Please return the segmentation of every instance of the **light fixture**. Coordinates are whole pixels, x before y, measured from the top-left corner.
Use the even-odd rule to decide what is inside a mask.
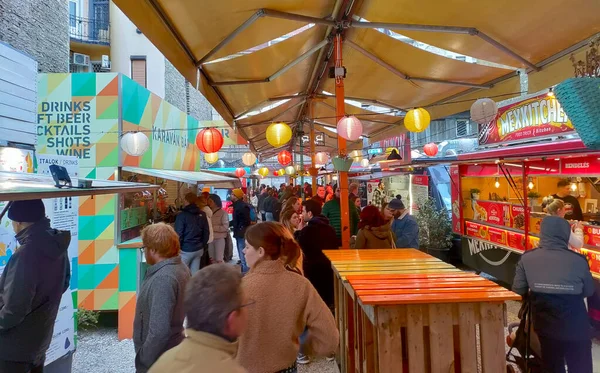
[[[392,150],[388,157],[387,158],[388,161],[398,160],[402,160],[402,157],[401,157],[396,149],[392,149]]]
[[[577,191],[577,184],[574,182],[572,182],[571,185],[571,189],[573,192]]]
[[[288,124],[281,122],[273,123],[269,125],[266,131],[266,138],[269,144],[275,147],[279,147],[287,143],[291,140],[292,135],[292,131]]]
[[[366,168],[368,167],[370,163],[368,159],[365,158],[361,160],[361,167]]]
[[[553,87],[550,87],[548,92],[547,95],[549,97],[554,97],[555,95],[553,91]]]
[[[257,158],[253,153],[249,152],[245,153],[244,153],[242,157],[242,162],[247,166],[251,166],[255,164],[257,159]]]
[[[406,113],[404,120],[404,126],[408,131],[417,133],[422,132],[426,130],[430,123],[430,115],[425,109],[421,108],[410,110]]]
[[[346,116],[338,121],[337,126],[337,131],[338,135],[345,139],[349,141],[357,141],[362,134],[363,129],[362,124],[359,119],[354,116]]]
[[[495,188],[500,188],[499,178],[497,176],[495,179]]]
[[[528,189],[532,190],[534,187],[533,179],[530,176],[529,178]]]
[[[150,145],[148,137],[142,132],[128,132],[122,136],[120,144],[123,151],[129,155],[138,157],[142,155],[146,152]]]
[[[205,128],[198,133],[196,137],[196,145],[201,152],[206,153],[215,153],[219,151],[223,145],[224,141],[222,133],[216,128]]]

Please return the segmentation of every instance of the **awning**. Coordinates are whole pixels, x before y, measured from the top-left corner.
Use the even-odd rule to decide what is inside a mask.
[[[122,170],[143,175],[165,179],[191,184],[209,186],[217,188],[241,188],[241,183],[239,179],[235,177],[231,177],[217,172],[197,171],[186,171],[168,170],[152,169],[133,167],[123,167]]]
[[[189,81],[196,86],[228,123],[234,124],[255,149],[268,150],[264,132],[270,121],[284,120],[307,134],[309,122],[335,125],[333,100],[327,96],[334,92],[334,80],[327,77],[332,60],[332,37],[338,28],[344,30],[343,55],[347,76],[344,82],[346,99],[398,110],[426,107],[434,119],[467,110],[478,97],[491,97],[498,101],[519,95],[521,90],[517,69],[528,69],[530,90],[540,90],[573,75],[567,55],[580,51],[589,38],[600,32],[600,2],[587,0],[560,1],[556,0],[502,1],[460,1],[367,0],[357,1],[330,0],[279,1],[271,0],[227,0],[213,1],[175,0],[113,0],[116,4],[182,74]],[[345,113],[357,115],[364,123],[364,134],[372,142],[401,133],[404,129],[402,118],[388,113],[375,113],[346,104]],[[460,59],[434,54],[436,47],[463,55]],[[291,100],[280,106],[253,116],[247,116],[283,99]],[[503,65],[474,64],[472,58]]]
[[[590,152],[592,150],[587,149],[584,144],[580,139],[572,139],[574,140],[538,142],[540,143],[516,146],[503,146],[493,149],[461,154],[457,156],[458,161],[463,163],[479,161],[505,159],[516,159],[530,157],[549,156],[554,155],[580,153]]]
[[[50,198],[85,196],[101,195],[152,190],[158,189],[158,186],[144,183],[136,183],[102,180],[85,179],[79,178],[78,181],[87,180],[91,183],[91,187],[81,188],[77,188],[77,183],[73,180],[73,187],[57,188],[52,177],[47,175],[23,173],[4,172],[0,170],[0,200],[5,201],[26,200]]]

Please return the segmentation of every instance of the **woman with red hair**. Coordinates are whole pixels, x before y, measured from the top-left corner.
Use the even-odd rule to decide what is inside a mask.
[[[360,214],[360,221],[358,225],[359,229],[356,238],[355,249],[368,249],[393,248],[394,246],[395,239],[390,228],[390,222],[387,223],[377,207],[370,205],[363,209]]]

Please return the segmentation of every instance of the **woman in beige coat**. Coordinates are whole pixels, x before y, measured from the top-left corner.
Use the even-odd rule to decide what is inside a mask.
[[[354,249],[366,249],[393,248],[395,240],[390,226],[391,222],[386,223],[384,218],[377,207],[371,205],[364,208],[360,215],[359,229],[357,234]]]
[[[307,279],[295,272],[286,269],[286,265],[294,262],[299,256],[300,248],[288,230],[280,223],[266,222],[249,227],[246,233],[246,245],[244,252],[250,270],[243,280],[243,288],[248,297],[256,302],[248,311],[248,320],[250,327],[240,339],[240,347],[237,360],[248,372],[257,373],[296,372],[296,359],[299,349],[299,338],[305,328],[309,328],[306,344],[311,347],[314,354],[320,356],[330,356],[336,351],[339,341],[339,334],[332,314],[315,289]]]

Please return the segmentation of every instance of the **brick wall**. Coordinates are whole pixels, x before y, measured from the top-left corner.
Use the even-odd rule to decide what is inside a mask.
[[[38,70],[43,73],[64,73],[69,72],[69,23],[68,0],[0,0],[0,41],[4,42],[19,50],[31,55],[38,63]]]
[[[212,120],[211,112],[212,107],[202,94],[198,91],[189,83],[185,79],[169,61],[165,59],[165,100],[200,121]]]

